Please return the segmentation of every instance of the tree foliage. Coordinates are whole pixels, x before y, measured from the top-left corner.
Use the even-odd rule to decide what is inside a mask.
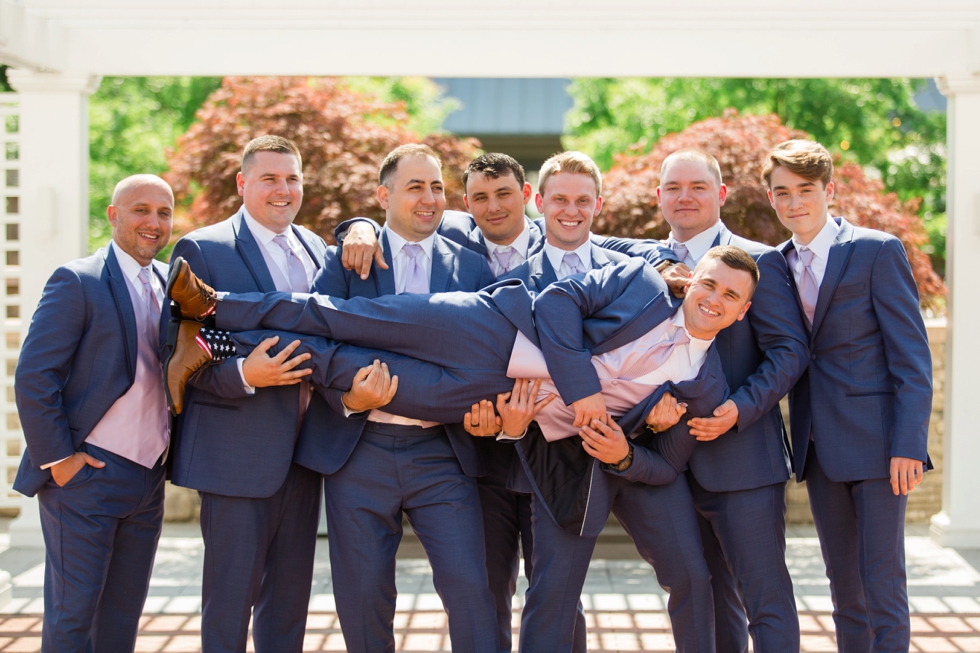
[[[462,209],[462,188],[459,181],[463,168],[477,154],[478,142],[436,133],[423,138],[407,127],[411,120],[404,103],[383,101],[367,93],[354,91],[345,80],[334,78],[228,78],[197,112],[197,121],[179,140],[167,157],[170,169],[167,177],[185,210],[180,212],[175,230],[181,233],[224,219],[239,207],[235,176],[240,167],[240,153],[249,140],[260,134],[279,134],[296,141],[303,155],[304,201],[296,220],[331,241],[335,224],[358,214],[384,219],[376,200],[377,173],[384,155],[401,143],[423,142],[435,148],[443,159],[448,205]]]
[[[107,243],[112,233],[106,219],[106,211],[115,184],[124,177],[138,173],[162,174],[167,169],[165,151],[192,124],[196,110],[220,83],[221,78],[165,77],[110,77],[104,79],[89,103],[89,145],[90,149],[89,192],[89,242],[93,250]]]
[[[721,118],[711,118],[695,123],[683,131],[660,139],[650,152],[642,154],[632,151],[616,156],[613,168],[604,176],[603,193],[606,203],[593,228],[598,232],[642,238],[665,238],[670,230],[658,208],[656,192],[662,161],[674,150],[690,147],[703,149],[718,159],[729,192],[722,210],[722,219],[734,233],[775,246],[791,236],[780,224],[770,204],[759,174],[766,152],[773,146],[788,139],[806,137],[805,133],[784,126],[777,116],[740,116],[735,110],[727,110]],[[927,239],[915,200],[903,201],[897,194],[885,192],[883,182],[868,176],[860,165],[836,156],[835,197],[831,210],[855,224],[885,231],[899,238],[905,246],[924,306],[934,306],[945,293],[945,287],[921,248]]]

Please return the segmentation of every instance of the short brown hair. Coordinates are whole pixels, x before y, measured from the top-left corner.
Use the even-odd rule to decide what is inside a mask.
[[[406,144],[398,147],[393,150],[386,156],[381,165],[379,172],[379,185],[389,187],[388,183],[397,169],[398,164],[401,159],[409,157],[419,157],[428,156],[434,159],[441,169],[442,164],[440,158],[432,148],[423,144]]]
[[[592,159],[584,153],[576,151],[566,151],[554,155],[544,162],[539,172],[538,191],[543,196],[547,180],[553,175],[559,172],[590,174],[596,186],[597,195],[601,195],[602,186],[601,175],[598,167]]]
[[[748,272],[752,279],[752,284],[749,299],[754,292],[760,279],[760,271],[754,259],[745,251],[737,247],[728,245],[724,245],[714,247],[708,250],[699,262],[697,268],[704,262],[709,260],[716,259],[728,267],[736,270]]]
[[[242,156],[241,171],[245,171],[255,153],[260,152],[271,152],[283,154],[290,154],[296,156],[300,163],[300,168],[302,168],[302,158],[298,147],[291,141],[280,136],[272,135],[264,135],[253,139],[245,146]]]
[[[791,172],[809,181],[819,180],[825,186],[832,181],[834,169],[832,158],[827,149],[822,145],[814,141],[795,139],[778,144],[769,151],[761,171],[761,179],[767,188],[771,188],[771,176],[775,168],[779,166],[785,167]]]
[[[471,174],[481,174],[492,179],[496,179],[509,173],[513,175],[522,189],[526,181],[524,169],[514,158],[506,154],[490,152],[482,155],[473,160],[463,172],[462,181],[465,191],[467,180]]]
[[[665,158],[661,165],[660,176],[662,180],[665,171],[670,163],[674,161],[689,161],[700,162],[705,164],[709,172],[714,178],[720,188],[723,182],[720,166],[716,158],[710,154],[702,150],[695,148],[684,148],[671,153]]]

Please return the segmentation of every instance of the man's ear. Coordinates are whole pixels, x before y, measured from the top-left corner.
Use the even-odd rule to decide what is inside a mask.
[[[724,205],[727,197],[727,187],[725,184],[721,184],[719,191],[719,204],[720,206]]]
[[[748,310],[751,305],[751,301],[748,301],[743,307],[739,315],[736,319],[736,321],[741,321],[746,315]]]
[[[464,202],[464,205],[469,212],[470,208],[468,200],[468,195],[464,194],[463,198]]]
[[[524,204],[527,205],[531,198],[533,193],[533,190],[530,183],[525,182],[522,192],[523,194]]]
[[[543,214],[543,196],[538,192],[535,196],[535,204],[539,214],[540,213]]]
[[[389,207],[390,189],[383,185],[378,187],[377,194],[377,198],[382,209],[387,210]]]
[[[244,196],[244,190],[245,180],[243,172],[239,171],[236,176],[236,180],[237,190],[239,196]]]
[[[767,189],[767,196],[769,200],[771,206],[775,209],[775,206],[773,194],[771,189]]]
[[[109,205],[107,209],[107,217],[109,224],[113,227],[115,227],[117,220],[118,216],[117,209],[113,205]]]

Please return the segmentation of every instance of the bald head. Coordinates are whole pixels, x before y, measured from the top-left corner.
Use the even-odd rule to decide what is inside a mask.
[[[145,268],[167,244],[171,234],[174,199],[172,188],[157,175],[141,174],[125,178],[116,185],[107,214],[112,230],[113,242]]]
[[[171,187],[163,179],[158,176],[150,174],[139,174],[129,176],[118,182],[114,189],[111,200],[111,205],[118,205],[121,197],[126,194],[142,188],[151,187],[155,187],[167,193],[171,199],[171,204],[173,204],[173,193]]]

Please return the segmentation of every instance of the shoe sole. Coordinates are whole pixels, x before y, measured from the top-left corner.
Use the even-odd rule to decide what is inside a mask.
[[[177,410],[169,389],[168,376],[169,366],[173,356],[173,347],[171,350],[164,363],[163,371],[164,377],[164,387],[168,408],[172,415],[176,416],[180,414]]]
[[[180,255],[170,263],[171,265],[169,271],[166,289],[166,298],[172,301],[172,289],[175,284],[184,260]]]
[[[172,302],[172,291],[183,263],[183,258],[179,256],[172,261],[169,271],[165,294],[167,300]],[[169,354],[164,362],[164,387],[168,408],[173,415],[178,415],[173,399],[169,390],[169,385],[167,381],[170,362],[173,356],[173,347],[171,347]]]

